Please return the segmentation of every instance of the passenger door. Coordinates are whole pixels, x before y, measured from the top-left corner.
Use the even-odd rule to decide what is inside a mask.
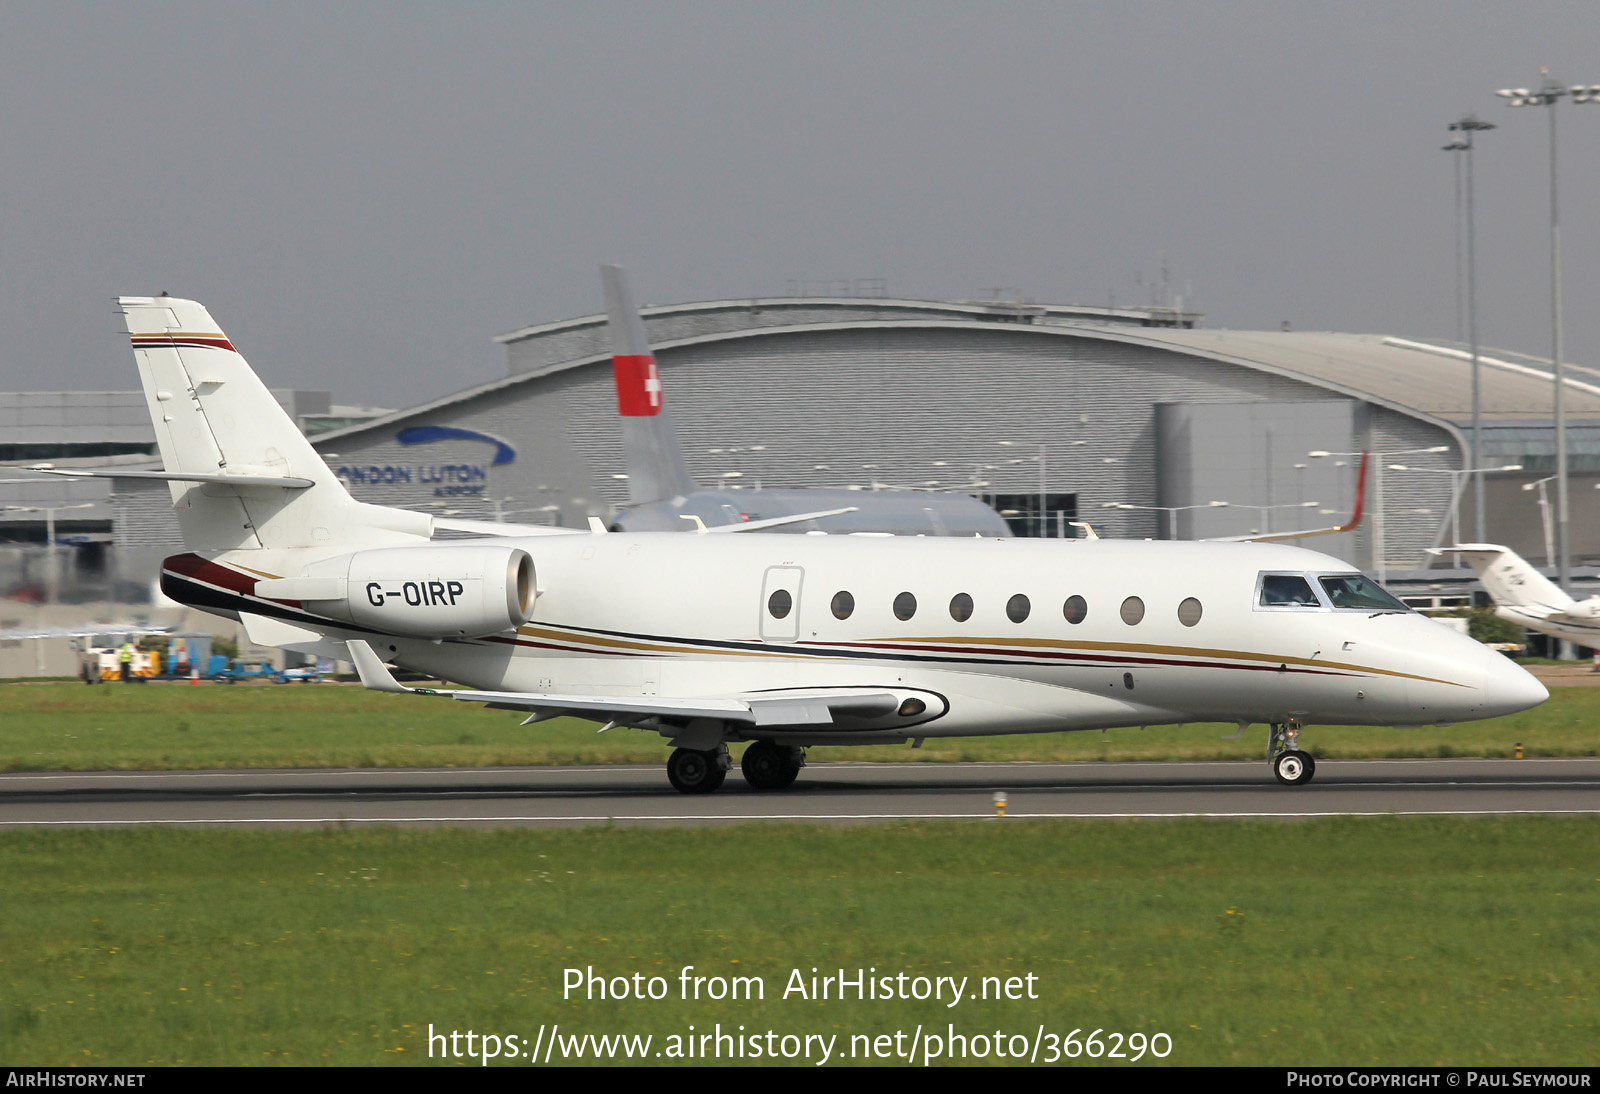
[[[761,636],[765,641],[790,642],[797,640],[799,633],[800,594],[803,576],[803,568],[791,566],[772,566],[765,573],[759,610]]]

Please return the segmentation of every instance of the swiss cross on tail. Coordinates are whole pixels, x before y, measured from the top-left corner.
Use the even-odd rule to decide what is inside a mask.
[[[652,417],[658,415],[662,406],[662,387],[653,355],[619,355],[614,356],[614,375],[618,397],[619,413],[625,417]]]

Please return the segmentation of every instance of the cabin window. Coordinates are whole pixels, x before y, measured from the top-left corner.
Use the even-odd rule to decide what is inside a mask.
[[[850,592],[841,590],[833,596],[830,607],[835,618],[842,620],[848,619],[852,615],[855,605],[853,596]]]
[[[1087,613],[1087,607],[1085,599],[1078,595],[1072,595],[1063,603],[1063,616],[1069,624],[1077,625],[1083,622]]]
[[[1021,623],[1027,619],[1031,609],[1029,598],[1025,595],[1019,593],[1009,599],[1006,606],[1006,612],[1009,619],[1015,623]]]
[[[1322,576],[1319,581],[1335,608],[1381,611],[1410,612],[1409,608],[1386,591],[1374,581],[1359,573]]]
[[[1261,579],[1258,606],[1271,608],[1294,607],[1320,608],[1321,604],[1307,579],[1303,576],[1295,574],[1264,574]]]
[[[770,595],[768,602],[768,611],[774,619],[783,619],[789,614],[793,606],[792,594],[786,589],[777,589]]]
[[[893,603],[893,610],[896,618],[902,621],[909,621],[914,615],[917,608],[916,597],[908,591],[897,595]]]
[[[1120,615],[1123,622],[1128,625],[1133,626],[1141,622],[1145,612],[1144,602],[1138,596],[1130,596],[1123,601],[1120,608]]]
[[[1184,626],[1191,627],[1197,625],[1201,618],[1203,609],[1201,603],[1197,598],[1189,597],[1181,602],[1178,609],[1178,619]]]
[[[966,622],[973,614],[973,598],[967,593],[958,593],[950,600],[949,611],[952,619],[958,622]]]

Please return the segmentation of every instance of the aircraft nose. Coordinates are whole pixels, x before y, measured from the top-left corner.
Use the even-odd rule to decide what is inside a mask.
[[[1524,669],[1497,652],[1485,650],[1489,657],[1485,664],[1483,694],[1486,716],[1493,717],[1515,713],[1538,705],[1548,699],[1549,693],[1543,684]]]

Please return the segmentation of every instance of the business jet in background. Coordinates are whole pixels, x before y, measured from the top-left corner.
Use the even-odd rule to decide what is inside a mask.
[[[1508,547],[1491,544],[1465,544],[1433,550],[1435,554],[1462,555],[1473,568],[1495,604],[1495,616],[1520,626],[1586,647],[1600,647],[1600,594],[1578,602]]]
[[[715,791],[732,765],[728,744],[747,742],[740,766],[751,788],[774,791],[793,783],[810,745],[921,743],[924,739],[1217,721],[1268,724],[1270,765],[1280,783],[1306,784],[1316,765],[1298,743],[1303,725],[1441,725],[1524,710],[1548,698],[1544,686],[1502,656],[1415,613],[1339,559],[1283,544],[741,534],[743,523],[679,533],[609,533],[597,519],[588,532],[448,519],[360,502],[349,495],[203,307],[189,300],[135,297],[121,300],[165,469],[142,475],[168,480],[186,551],[163,561],[162,588],[171,599],[242,622],[254,643],[352,660],[369,689],[447,697],[520,713],[530,723],[570,714],[655,733],[673,746],[667,776],[684,793]],[[411,690],[398,683],[385,662],[467,687]],[[480,531],[487,538],[432,541],[439,528]]]
[[[626,459],[628,502],[611,523],[611,531],[691,531],[700,525],[713,526],[827,511],[825,515],[784,524],[769,530],[799,532],[821,530],[833,533],[872,532],[911,535],[1006,537],[1014,534],[992,508],[965,494],[912,491],[857,491],[821,489],[707,490],[692,480],[665,401],[660,375],[628,282],[621,266],[602,266],[602,280],[612,342],[614,372]]]

